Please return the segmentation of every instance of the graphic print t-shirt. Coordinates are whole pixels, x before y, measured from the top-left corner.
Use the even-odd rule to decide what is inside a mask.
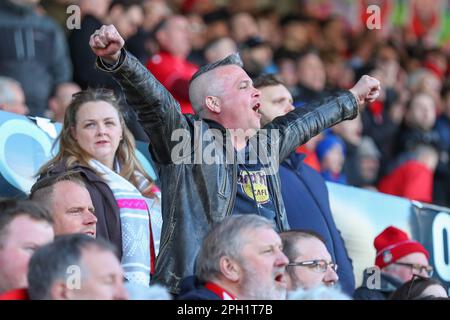
[[[270,187],[268,182],[270,178],[266,173],[264,169],[264,165],[260,163],[259,159],[256,155],[252,158],[254,161],[249,160],[249,147],[247,146],[244,151],[238,152],[238,161],[239,159],[236,200],[233,214],[257,214],[265,217],[275,222],[275,208]]]

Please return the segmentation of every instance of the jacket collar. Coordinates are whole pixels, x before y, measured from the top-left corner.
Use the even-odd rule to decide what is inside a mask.
[[[286,165],[295,170],[299,170],[306,157],[307,156],[303,153],[300,153],[294,152],[287,158],[286,158],[284,162],[286,163]]]
[[[100,176],[95,172],[95,170],[89,167],[81,165],[82,164],[75,164],[74,166],[70,168],[70,170],[82,172],[83,174],[89,181],[94,182],[104,182]],[[50,170],[50,172],[54,174],[60,174],[67,171],[68,169],[64,161],[63,161],[53,166]]]
[[[201,120],[207,123],[209,127],[213,129],[217,129],[221,131],[222,133],[226,133],[226,128],[224,127],[219,123],[213,120],[209,119],[202,118]]]
[[[207,282],[205,285],[205,288],[217,295],[222,300],[237,300],[237,298],[228,291],[223,288],[215,283],[211,282]]]

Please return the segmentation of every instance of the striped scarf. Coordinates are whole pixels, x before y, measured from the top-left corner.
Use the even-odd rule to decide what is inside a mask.
[[[152,247],[151,234],[151,225],[148,207],[145,199],[137,188],[131,183],[115,172],[96,160],[90,160],[89,164],[98,171],[113,193],[119,207],[122,236],[122,259],[121,263],[124,270],[124,277],[131,282],[149,286],[152,267],[154,251]]]

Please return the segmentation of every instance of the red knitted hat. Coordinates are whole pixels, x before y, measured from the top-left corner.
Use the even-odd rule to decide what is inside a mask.
[[[409,239],[408,235],[403,231],[393,226],[390,226],[384,230],[375,238],[374,243],[377,252],[375,261],[375,265],[381,269],[386,266],[409,254],[416,252],[424,253],[429,260],[429,253],[419,242]]]

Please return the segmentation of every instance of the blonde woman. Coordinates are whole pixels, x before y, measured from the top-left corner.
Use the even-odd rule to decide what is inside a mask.
[[[134,138],[125,124],[122,112],[112,91],[97,89],[83,91],[75,95],[65,114],[63,127],[56,144],[59,140],[59,150],[55,157],[43,166],[39,172],[39,180],[51,175],[59,175],[69,170],[79,171],[84,178],[94,206],[97,219],[97,236],[107,239],[116,245],[128,281],[149,285],[154,266],[155,250],[151,221],[156,218],[160,220],[161,214],[158,188],[146,173],[136,157]],[[161,227],[159,223],[152,228]]]

